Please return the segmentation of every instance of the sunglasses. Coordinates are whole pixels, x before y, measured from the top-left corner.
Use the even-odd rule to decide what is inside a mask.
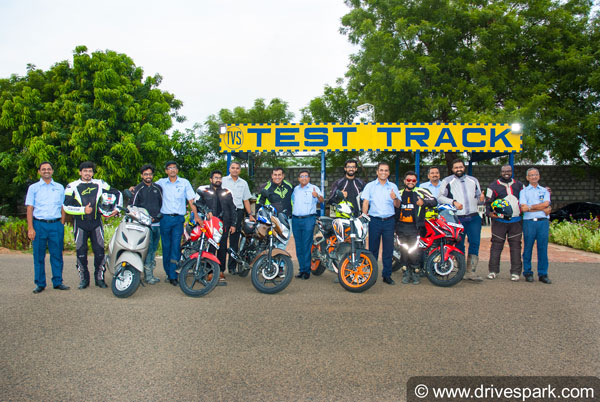
[[[408,183],[415,183],[418,181],[415,179],[406,179],[404,180]]]

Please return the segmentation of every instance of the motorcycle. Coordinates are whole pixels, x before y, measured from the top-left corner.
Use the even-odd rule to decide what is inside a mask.
[[[178,264],[179,273],[178,279],[181,290],[187,295],[191,297],[200,297],[206,295],[216,287],[219,279],[220,267],[220,263],[217,257],[208,251],[211,245],[217,250],[223,233],[223,225],[221,220],[214,216],[207,220],[208,211],[206,206],[197,205],[200,221],[195,225],[190,225],[186,226],[185,236],[187,240],[182,246],[181,258]]]
[[[293,273],[293,264],[290,254],[284,249],[290,235],[290,224],[285,214],[279,213],[273,205],[262,205],[257,213],[255,222],[246,218],[241,226],[241,235],[237,252],[231,248],[226,251],[237,262],[234,273],[243,277],[251,273],[251,281],[255,288],[262,293],[272,294],[280,292],[288,286],[292,279]]]
[[[125,298],[133,295],[139,286],[144,267],[144,261],[147,255],[151,235],[150,231],[152,219],[146,209],[134,206],[128,206],[125,208],[120,208],[125,214],[121,222],[117,228],[109,243],[106,265],[108,269],[113,275],[111,287],[113,293],[116,297]]]
[[[339,217],[333,218],[322,216],[317,218],[311,251],[311,272],[315,275],[320,275],[327,269],[337,273],[340,285],[345,289],[351,292],[364,292],[374,285],[377,279],[378,267],[376,260],[372,253],[366,249],[365,242],[368,231],[368,224],[370,220],[367,215],[356,216],[351,203],[343,200],[343,193],[336,193],[331,202],[334,210]]]
[[[414,244],[402,244],[398,236],[394,234],[394,262],[393,269],[397,270],[401,267],[400,256],[400,248],[405,248],[409,253],[416,252],[420,249],[426,254],[424,268],[425,274],[430,282],[440,287],[450,287],[461,281],[466,272],[466,263],[464,253],[455,246],[460,240],[464,231],[464,227],[459,221],[454,207],[447,205],[439,205],[433,209],[436,214],[425,219],[425,232],[424,236],[418,236]]]

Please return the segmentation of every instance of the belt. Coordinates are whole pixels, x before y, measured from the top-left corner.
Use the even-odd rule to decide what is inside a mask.
[[[309,214],[311,215],[306,215],[302,216],[292,215],[293,218],[302,219],[311,217],[315,217],[318,215],[316,214]]]
[[[381,221],[386,221],[394,218],[394,215],[384,218],[380,217],[369,216],[370,219],[373,219]]]
[[[534,218],[532,219],[528,219],[531,221],[535,222],[549,219],[547,218]]]
[[[44,219],[32,218],[35,220],[46,223],[54,223],[60,221],[61,218],[52,219],[48,220]]]
[[[183,216],[179,214],[174,213],[176,214],[168,214],[166,215],[174,217],[177,216]]]

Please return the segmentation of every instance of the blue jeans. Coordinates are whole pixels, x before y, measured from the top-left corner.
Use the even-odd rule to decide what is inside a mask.
[[[460,242],[455,246],[464,253],[465,251],[465,238],[468,238],[469,246],[467,255],[477,255],[478,257],[479,252],[480,240],[482,223],[481,222],[481,217],[477,214],[471,217],[459,217],[459,221],[464,227],[464,235]]]
[[[382,277],[386,278],[390,278],[392,273],[392,262],[394,243],[394,239],[395,221],[393,215],[390,219],[382,220],[378,218],[372,217],[369,226],[369,249],[373,254],[375,259],[378,260],[380,242],[383,242],[382,257],[382,262],[383,268],[382,273]]]
[[[143,266],[150,268],[154,268],[156,264],[155,257],[156,251],[158,247],[160,239],[161,234],[160,233],[160,226],[152,226],[150,234],[150,240],[148,252]]]
[[[163,256],[163,266],[168,279],[176,279],[176,265],[180,258],[180,252],[181,238],[183,234],[185,217],[181,215],[174,216],[166,215],[162,217],[160,224],[160,232],[162,244]]]
[[[35,238],[32,243],[34,260],[34,283],[38,286],[46,288],[45,260],[46,248],[49,250],[52,273],[52,282],[54,287],[62,284],[63,260],[64,230],[63,224],[59,221],[51,223],[44,222],[33,219],[33,227],[36,233]]]
[[[538,273],[538,277],[547,275],[549,262],[547,253],[549,237],[549,219],[544,219],[536,222],[529,220],[523,220],[523,227],[524,247],[523,256],[523,275],[528,276],[533,275],[532,266],[532,254],[534,242],[537,242],[537,252],[538,264],[537,269]]]
[[[311,249],[313,241],[313,233],[316,220],[316,216],[308,216],[302,218],[292,217],[292,230],[296,247],[296,253],[299,263],[299,273],[311,273]]]

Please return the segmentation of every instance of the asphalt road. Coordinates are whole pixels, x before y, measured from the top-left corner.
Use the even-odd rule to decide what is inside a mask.
[[[500,279],[479,284],[463,283],[449,289],[435,287],[425,280],[421,285],[385,285],[381,280],[365,294],[351,294],[332,282],[331,272],[305,281],[294,279],[286,290],[276,295],[264,295],[254,290],[249,278],[228,277],[229,284],[200,299],[186,297],[180,289],[164,283],[164,271],[157,269],[162,282],[153,286],[140,287],[134,296],[124,300],[115,298],[109,289],[91,288],[79,291],[73,256],[65,256],[65,283],[73,289],[64,292],[49,288],[34,296],[32,255],[0,254],[0,320],[2,332],[0,339],[0,400],[86,401],[305,400],[405,400],[407,379],[416,375],[600,375],[600,311],[599,306],[600,264],[552,263],[549,273],[554,285],[509,281],[507,264],[502,263]]]

